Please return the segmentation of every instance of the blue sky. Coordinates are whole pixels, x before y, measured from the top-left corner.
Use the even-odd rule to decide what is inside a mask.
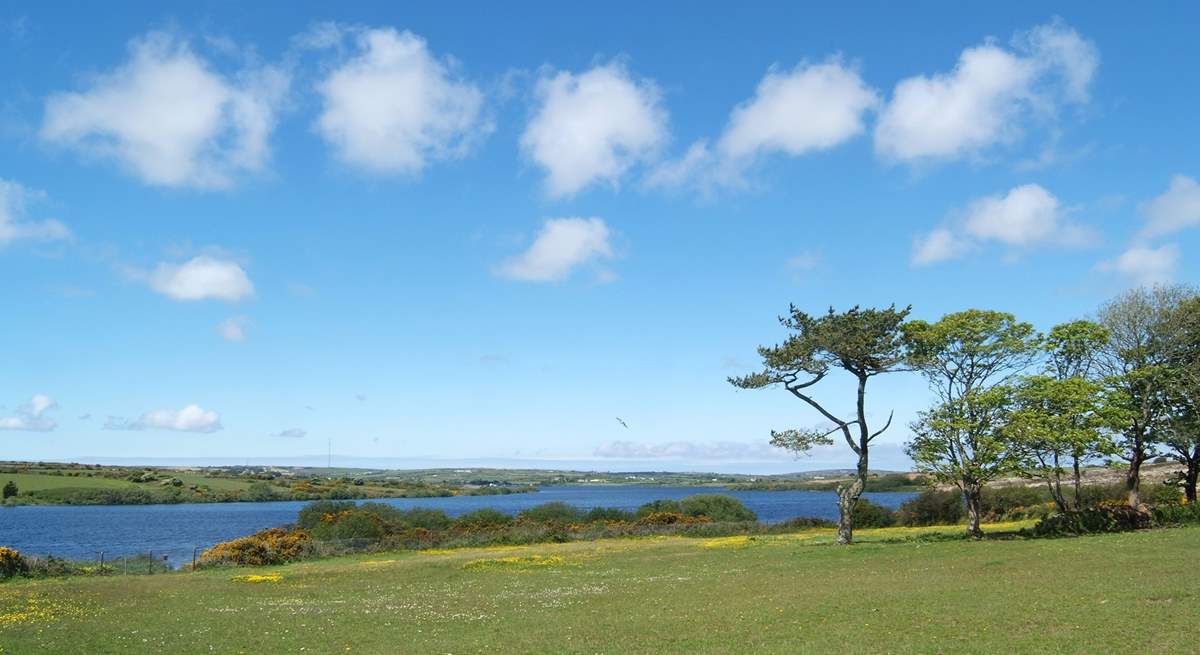
[[[819,418],[781,391],[736,392],[724,378],[754,368],[754,346],[781,338],[775,319],[791,302],[816,313],[829,306],[908,304],[924,319],[972,306],[1010,311],[1042,328],[1088,314],[1113,293],[1136,284],[1195,280],[1200,212],[1196,5],[1164,3],[1133,18],[1126,9],[1032,3],[961,7],[885,3],[821,8],[763,4],[748,8],[610,3],[593,8],[528,5],[521,11],[457,4],[197,3],[131,3],[117,13],[94,3],[6,4],[0,11],[0,261],[4,351],[0,390],[0,442],[7,459],[250,458],[279,461],[334,452],[356,462],[479,464],[771,471],[850,465],[850,454],[834,447],[798,461],[764,446],[770,429],[815,425]],[[880,378],[869,399],[878,414],[898,413],[872,464],[902,469],[906,422],[929,400],[919,377]],[[845,410],[851,390],[832,378],[818,395]]]

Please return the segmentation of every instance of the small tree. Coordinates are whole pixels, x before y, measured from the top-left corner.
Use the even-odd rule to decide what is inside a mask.
[[[835,427],[828,429],[795,429],[771,432],[771,445],[800,453],[808,451],[815,446],[832,444],[831,435],[840,432],[845,442],[858,458],[855,478],[838,487],[839,511],[837,542],[844,545],[852,542],[854,509],[865,487],[869,469],[869,449],[871,442],[891,425],[891,413],[882,428],[873,431],[868,426],[866,406],[866,385],[873,376],[903,369],[905,360],[902,326],[911,308],[897,310],[894,305],[884,309],[861,309],[857,306],[843,313],[837,313],[831,308],[825,316],[813,317],[791,306],[789,315],[780,318],[780,323],[792,333],[782,344],[757,349],[763,360],[763,371],[728,380],[736,387],[752,390],[778,385],[815,410]],[[845,418],[834,414],[812,396],[809,389],[825,378],[835,367],[849,374],[856,380],[855,411],[853,417]]]
[[[6,499],[17,496],[19,492],[18,488],[14,481],[9,480],[3,487],[2,494],[2,499]]]
[[[1080,462],[1092,457],[1114,453],[1114,445],[1104,428],[1107,423],[1103,403],[1103,389],[1100,384],[1080,377],[1069,377],[1061,380],[1048,376],[1030,376],[1020,381],[1015,390],[1015,410],[1004,433],[1020,458],[1022,472],[1043,480],[1060,511],[1081,508],[1081,479]],[[1073,501],[1068,505],[1062,483],[1067,462],[1073,462]]]
[[[914,435],[906,450],[920,469],[958,487],[963,495],[968,515],[968,534],[974,537],[983,535],[980,529],[982,490],[987,483],[1017,469],[1018,457],[1003,433],[1013,406],[1013,392],[1008,383],[1031,364],[1038,354],[1039,338],[1031,324],[1017,321],[1013,315],[996,311],[969,310],[947,315],[935,323],[915,320],[905,325],[905,333],[910,363],[926,377],[938,401],[934,408],[921,414],[911,426]]]

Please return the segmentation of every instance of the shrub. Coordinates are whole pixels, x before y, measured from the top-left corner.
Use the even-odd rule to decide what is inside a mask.
[[[1051,500],[1049,493],[1046,489],[1021,485],[986,486],[982,494],[981,510],[984,516],[994,519],[1002,518],[1014,510],[1039,505]]]
[[[576,508],[563,502],[552,502],[538,505],[517,514],[518,519],[530,522],[548,524],[567,524],[579,522],[582,513]]]
[[[4,486],[2,492],[2,498],[5,499],[16,496],[19,491],[17,486],[14,481],[9,480]]]
[[[4,547],[0,547],[0,579],[7,579],[15,576],[27,574],[29,568],[28,563],[22,554],[15,549]]]
[[[204,551],[199,561],[201,565],[223,564],[256,566],[280,564],[298,560],[311,553],[313,548],[312,537],[305,530],[288,530],[277,528],[271,528],[251,535],[218,544]]]
[[[928,489],[904,502],[896,512],[897,521],[902,525],[907,526],[951,525],[961,522],[964,514],[962,495],[956,490]]]
[[[325,514],[318,525],[311,529],[312,537],[320,541],[359,539],[375,540],[384,536],[387,532],[381,519],[373,513],[354,509],[348,509],[335,514]]]
[[[468,530],[482,530],[503,528],[512,524],[513,518],[506,514],[491,508],[485,508],[461,515],[454,520],[454,526]]]
[[[655,513],[674,513],[683,514],[683,509],[679,501],[675,500],[662,499],[655,500],[640,506],[636,512],[636,518],[640,519]]]
[[[720,494],[700,494],[686,497],[679,503],[683,513],[693,517],[704,516],[715,522],[748,522],[757,520],[756,514],[744,506],[740,500],[731,496]]]
[[[381,503],[364,503],[360,508],[368,508],[383,520],[388,522],[393,521],[407,528],[419,528],[429,530],[444,530],[451,526],[452,520],[444,511],[436,509],[418,508],[413,508],[406,511],[399,511],[392,507]]]
[[[1176,526],[1194,524],[1200,524],[1200,503],[1176,503],[1166,503],[1154,506],[1151,511],[1154,525],[1159,526]]]
[[[829,528],[836,527],[836,523],[831,520],[813,517],[797,517],[779,524],[780,527],[789,530],[798,530],[814,528]]]
[[[636,515],[632,512],[616,508],[612,508],[596,507],[583,514],[582,520],[588,523],[607,522],[614,521],[633,522],[637,520]]]
[[[891,510],[864,497],[860,497],[857,502],[852,512],[853,525],[858,528],[878,528],[889,527],[895,524],[896,518]]]
[[[349,501],[339,501],[321,500],[310,503],[299,511],[297,523],[301,528],[310,529],[317,527],[324,515],[334,515],[346,510],[353,509],[356,503]]]
[[[1142,488],[1143,502],[1152,505],[1164,505],[1179,504],[1180,500],[1184,498],[1183,492],[1176,480],[1172,479],[1160,484],[1150,485]]]
[[[705,516],[692,516],[676,512],[655,512],[637,519],[636,524],[642,526],[683,525],[692,525],[711,522],[711,519]]]
[[[1132,508],[1127,505],[1107,503],[1081,510],[1053,514],[1039,521],[1030,532],[1035,536],[1058,536],[1127,531],[1151,527],[1152,514],[1144,508]]]

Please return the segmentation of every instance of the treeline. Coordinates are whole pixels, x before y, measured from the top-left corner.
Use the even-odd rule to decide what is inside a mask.
[[[1100,307],[1093,320],[1077,320],[1057,325],[1044,334],[1009,313],[974,309],[948,314],[936,321],[909,320],[910,308],[861,309],[812,316],[794,308],[781,321],[790,334],[782,344],[760,348],[764,370],[729,380],[740,388],[781,387],[817,411],[832,428],[773,431],[771,444],[799,452],[844,441],[858,457],[858,477],[839,487],[839,543],[851,542],[854,507],[869,482],[867,467],[871,443],[891,426],[891,417],[868,427],[867,385],[877,375],[915,371],[925,379],[936,402],[909,425],[913,436],[905,448],[919,471],[958,490],[965,510],[968,534],[979,537],[985,488],[998,479],[1019,476],[1040,481],[1066,523],[1088,521],[1101,509],[1087,505],[1082,487],[1082,469],[1090,463],[1121,463],[1125,472],[1124,501],[1131,513],[1147,521],[1152,509],[1142,503],[1141,468],[1149,460],[1163,455],[1182,466],[1171,484],[1176,496],[1194,503],[1200,468],[1200,297],[1188,286],[1163,286],[1130,290]],[[835,368],[856,379],[854,413],[844,417],[830,411],[814,394],[818,384]]]
[[[760,480],[761,481],[729,484],[726,488],[737,491],[835,491],[843,482],[832,480]],[[919,491],[928,487],[927,476],[902,473],[890,473],[888,474],[873,474],[868,477],[864,487],[865,492]]]

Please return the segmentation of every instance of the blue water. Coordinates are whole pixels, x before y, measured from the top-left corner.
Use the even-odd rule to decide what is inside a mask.
[[[266,502],[262,503],[225,503],[125,506],[25,506],[0,508],[0,544],[34,555],[52,555],[77,559],[95,559],[102,550],[107,558],[150,552],[167,556],[174,565],[190,560],[194,548],[204,549],[216,543],[293,522],[305,502]],[[679,499],[693,494],[719,491],[739,498],[765,522],[778,522],[800,516],[834,519],[838,516],[835,492],[799,491],[731,491],[690,487],[623,486],[553,486],[536,493],[503,495],[379,500],[401,508],[423,507],[441,509],[452,516],[487,507],[513,514],[538,504],[560,501],[582,508],[611,507],[632,510],[655,499]],[[894,509],[915,494],[905,492],[864,493],[875,502]]]

